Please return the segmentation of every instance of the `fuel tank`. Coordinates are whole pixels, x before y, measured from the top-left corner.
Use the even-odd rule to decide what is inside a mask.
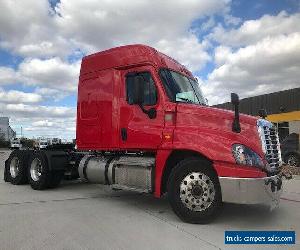
[[[136,190],[136,191],[149,193],[153,191],[153,180],[152,175],[155,163],[155,158],[148,156],[108,156],[86,155],[82,159],[79,165],[78,171],[81,179],[84,181],[97,184],[111,185],[114,188],[121,189],[125,189]]]

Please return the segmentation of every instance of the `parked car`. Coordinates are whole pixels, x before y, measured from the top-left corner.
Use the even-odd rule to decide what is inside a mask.
[[[300,142],[299,138],[299,134],[295,133],[292,133],[283,140],[281,144],[281,148],[283,161],[293,167],[300,167],[300,145],[299,147]]]
[[[49,146],[49,142],[48,139],[40,138],[37,140],[36,140],[34,148],[39,149],[45,149]]]
[[[12,149],[18,149],[22,148],[22,146],[21,139],[19,138],[14,138],[11,140],[10,147]]]

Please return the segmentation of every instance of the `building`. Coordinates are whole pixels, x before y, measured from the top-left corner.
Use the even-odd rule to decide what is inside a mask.
[[[282,140],[288,135],[292,133],[300,134],[300,88],[296,88],[277,92],[251,97],[240,100],[240,112],[251,115],[258,116],[258,111],[261,109],[265,109],[268,115],[266,119],[272,122],[277,126],[279,134],[280,140]],[[215,107],[233,110],[232,104],[229,102],[224,104],[215,105]]]
[[[10,127],[9,122],[9,118],[7,117],[0,117],[0,138],[5,140],[6,141],[10,141],[11,139],[16,137],[16,132]]]

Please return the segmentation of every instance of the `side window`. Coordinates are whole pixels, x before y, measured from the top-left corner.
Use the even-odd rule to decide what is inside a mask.
[[[144,100],[143,105],[146,105],[151,106],[156,104],[157,102],[157,93],[154,81],[150,73],[151,72],[142,72],[137,74],[133,74],[129,73],[126,77],[126,97],[128,104],[132,105],[133,104],[133,100],[132,96],[133,92],[133,85],[135,77],[140,76],[142,76],[144,80]]]

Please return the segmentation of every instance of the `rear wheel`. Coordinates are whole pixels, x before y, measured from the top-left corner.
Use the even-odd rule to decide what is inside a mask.
[[[37,151],[32,154],[29,161],[28,173],[28,177],[31,187],[36,190],[42,190],[48,188],[53,188],[59,185],[63,175],[63,171],[50,171],[46,155],[42,152],[41,151]]]
[[[197,158],[190,158],[180,162],[172,171],[168,183],[168,193],[169,201],[175,213],[184,221],[191,223],[207,223],[216,217],[221,207],[222,203],[220,186],[216,175],[208,162]]]
[[[9,157],[9,158],[6,163],[4,176],[5,181],[10,181],[12,184],[17,185],[24,184],[28,182],[26,173],[27,165],[27,154],[22,151],[16,150],[14,151],[13,151]]]

